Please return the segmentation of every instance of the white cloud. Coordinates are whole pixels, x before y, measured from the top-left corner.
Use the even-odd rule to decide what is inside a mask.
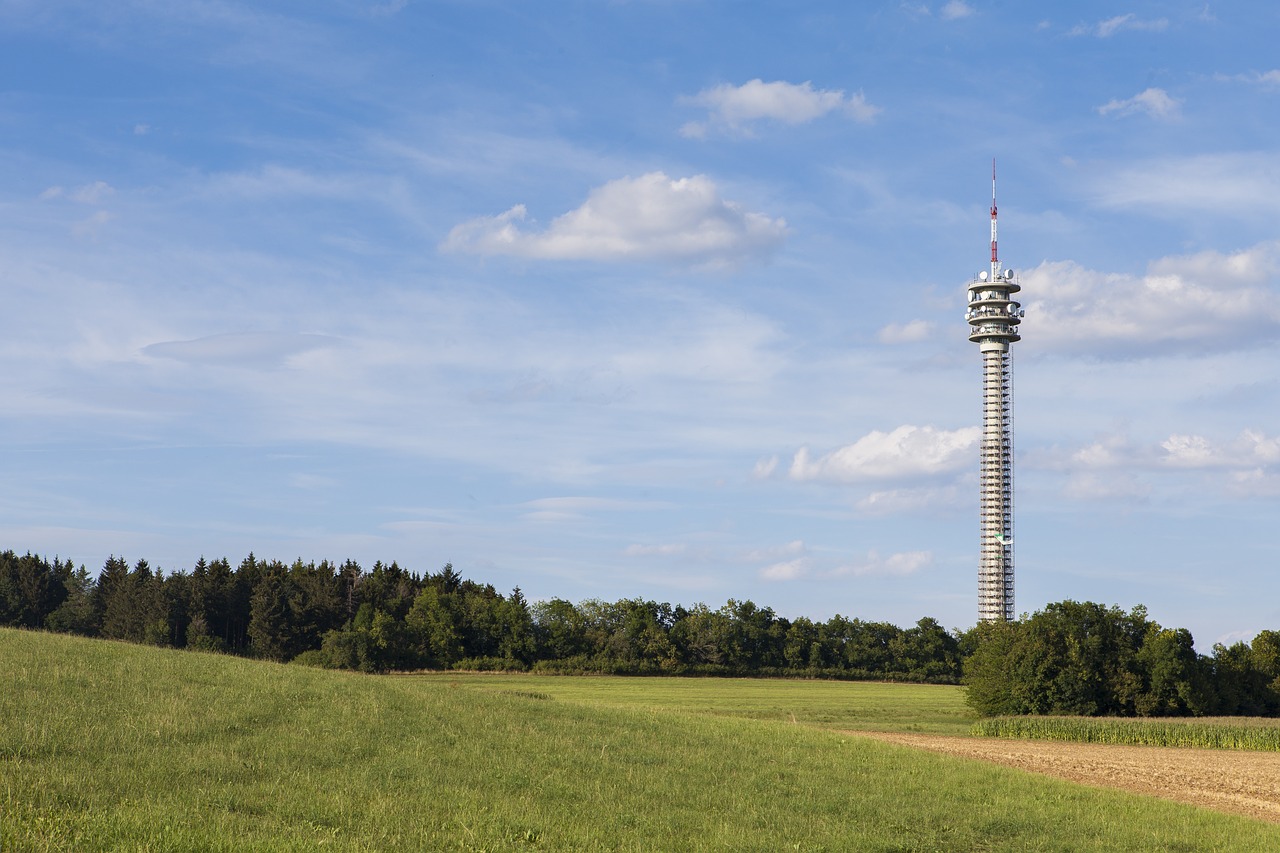
[[[195,364],[206,364],[273,367],[285,364],[293,357],[312,350],[335,347],[341,342],[337,339],[326,335],[271,332],[242,332],[215,335],[189,340],[157,342],[143,347],[141,351],[148,356]]]
[[[928,321],[918,319],[902,324],[891,324],[884,327],[877,333],[877,338],[881,343],[892,344],[914,343],[929,339],[934,331],[934,324]]]
[[[526,217],[526,208],[520,204],[499,215],[474,219],[454,227],[441,246],[442,250],[488,255],[508,255],[545,259],[649,259],[712,264],[730,264],[769,253],[783,241],[787,231],[785,221],[746,210],[740,204],[722,199],[714,183],[704,175],[674,179],[658,171],[635,178],[627,177],[610,182],[592,191],[583,206],[555,218],[545,230],[526,230],[520,226]]]
[[[74,236],[85,238],[95,238],[99,236],[107,224],[115,219],[115,215],[103,210],[98,210],[86,218],[72,225],[71,231]]]
[[[78,188],[72,192],[70,197],[77,202],[98,205],[116,193],[115,189],[103,181],[98,181]]]
[[[865,496],[855,504],[855,508],[864,514],[878,516],[903,513],[913,513],[945,507],[954,507],[964,503],[956,485],[939,488],[915,488],[875,491]]]
[[[670,544],[650,545],[631,544],[624,551],[624,555],[633,557],[646,556],[673,556],[685,553],[687,547],[681,543],[674,543]]]
[[[133,131],[134,135],[141,136],[149,134],[152,128],[147,124],[143,123],[139,123],[134,125]]]
[[[784,557],[804,554],[806,549],[803,540],[793,540],[783,545],[751,550],[743,555],[742,559],[747,562],[773,561]]]
[[[1280,461],[1280,437],[1268,437],[1260,430],[1246,429],[1238,437],[1228,444],[1218,445],[1205,436],[1190,434],[1174,434],[1160,444],[1165,453],[1160,462],[1166,465],[1179,468],[1235,468],[1247,473],[1255,471]]]
[[[670,504],[656,501],[642,501],[586,496],[568,496],[541,498],[525,502],[520,505],[539,511],[578,513],[590,511],[639,511],[670,508]]]
[[[1069,477],[1062,491],[1068,497],[1080,501],[1089,502],[1118,500],[1123,501],[1146,501],[1152,493],[1152,487],[1138,478],[1132,471],[1087,471],[1073,474]]]
[[[753,123],[763,120],[770,120],[789,125],[797,125],[809,122],[833,112],[842,112],[858,122],[872,122],[882,109],[868,103],[862,91],[846,96],[843,90],[815,90],[811,82],[796,84],[780,81],[766,83],[757,78],[739,86],[722,84],[680,99],[681,103],[709,108],[706,122],[690,122],[680,132],[687,137],[702,138],[712,129],[724,129],[731,132],[749,134]]]
[[[760,570],[759,575],[762,580],[777,581],[796,580],[808,574],[810,559],[806,557],[802,557],[791,560],[775,563]]]
[[[954,20],[970,16],[975,12],[974,8],[970,6],[962,0],[951,0],[941,8],[940,15],[943,20]]]
[[[1131,31],[1159,32],[1167,29],[1170,23],[1166,18],[1152,19],[1140,19],[1132,12],[1107,19],[1091,25],[1079,25],[1070,30],[1068,34],[1073,36],[1094,35],[1100,38],[1108,38],[1120,32]]]
[[[97,181],[90,184],[83,185],[68,192],[63,186],[58,185],[50,186],[39,194],[38,200],[45,201],[66,197],[83,204],[100,205],[116,193],[116,189],[104,181]]]
[[[1105,436],[1077,450],[1050,450],[1030,455],[1027,460],[1033,468],[1064,471],[1068,474],[1063,491],[1066,496],[1082,501],[1113,500],[1145,501],[1157,492],[1150,481],[1153,476],[1168,477],[1200,471],[1210,475],[1208,479],[1196,478],[1181,481],[1202,493],[1206,486],[1234,497],[1271,497],[1280,493],[1280,436],[1270,436],[1258,430],[1246,429],[1233,439],[1221,442],[1200,434],[1175,433],[1158,442],[1136,443],[1126,436],[1119,434]],[[1160,493],[1167,496],[1170,483],[1166,483]]]
[[[872,576],[876,575],[903,576],[915,574],[933,563],[933,555],[931,551],[914,551],[894,553],[882,558],[876,550],[870,550],[865,557],[851,564],[836,569],[830,573],[834,576]]]
[[[1214,74],[1214,79],[1221,82],[1238,82],[1257,86],[1268,89],[1280,89],[1280,69],[1275,69],[1264,72],[1251,72],[1231,75],[1225,74]]]
[[[1178,118],[1181,102],[1169,95],[1165,90],[1153,87],[1147,89],[1128,99],[1115,99],[1097,108],[1099,115],[1113,114],[1124,116],[1142,113],[1157,119],[1166,120]]]
[[[1208,213],[1251,220],[1263,216],[1280,216],[1280,155],[1273,150],[1159,159],[1143,162],[1116,172],[1102,171],[1095,175],[1092,188],[1101,204],[1117,207],[1136,207],[1157,215],[1193,213],[1200,217]]]
[[[754,478],[761,479],[768,479],[775,471],[779,462],[779,458],[775,455],[765,459],[758,460],[752,472]]]
[[[1280,294],[1274,281],[1280,272],[1280,243],[1265,243],[1228,255],[1211,251],[1156,260],[1144,276],[1096,272],[1072,262],[1046,262],[1022,275],[1027,315],[1023,328],[1024,336],[1040,349],[1073,351],[1101,358],[1147,356],[1157,354],[1240,350],[1276,342],[1280,337]]]
[[[849,445],[812,460],[807,447],[796,452],[789,475],[795,480],[818,480],[834,482],[852,482],[928,476],[956,472],[973,462],[980,433],[979,427],[968,427],[953,431],[941,430],[931,426],[903,425],[888,433],[873,431]]]

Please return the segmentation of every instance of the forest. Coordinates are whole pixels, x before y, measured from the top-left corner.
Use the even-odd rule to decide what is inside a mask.
[[[167,573],[111,556],[95,578],[83,565],[10,551],[0,552],[0,625],[371,672],[440,669],[622,674],[802,677],[968,684],[968,702],[982,714],[1185,715],[1280,715],[1280,632],[1264,631],[1250,644],[1216,645],[1211,655],[1197,654],[1188,630],[1161,628],[1140,605],[1129,612],[1093,603],[1064,601],[1010,623],[983,623],[964,631],[950,631],[928,616],[909,628],[837,615],[824,622],[778,616],[771,608],[732,599],[717,609],[641,600],[527,601],[518,587],[508,594],[462,576],[448,563],[439,572],[420,574],[379,562],[367,571],[356,563],[263,561],[250,554],[234,568],[227,559],[199,560],[192,569]]]

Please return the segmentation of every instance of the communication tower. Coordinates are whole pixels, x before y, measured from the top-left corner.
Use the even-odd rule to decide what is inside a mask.
[[[1021,289],[1013,269],[1002,269],[997,249],[996,170],[992,160],[991,249],[990,268],[980,272],[968,286],[968,307],[966,318],[970,326],[969,340],[979,344],[983,364],[982,425],[980,456],[980,551],[978,577],[978,605],[980,621],[1014,620],[1013,514],[1014,500],[1013,403],[1011,344],[1021,339],[1017,328],[1026,311],[1011,297]]]

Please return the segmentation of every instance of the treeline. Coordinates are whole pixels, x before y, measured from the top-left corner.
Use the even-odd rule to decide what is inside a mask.
[[[1162,628],[1140,605],[1129,612],[1089,602],[1063,601],[1015,622],[979,624],[972,632],[972,653],[967,656],[964,667],[968,703],[982,715],[1183,716],[1280,716],[1280,631],[1262,631],[1251,644],[1215,645],[1211,656],[1197,654],[1189,630]]]
[[[638,599],[528,602],[517,587],[509,596],[459,575],[450,564],[425,576],[379,562],[368,572],[356,563],[261,561],[251,554],[234,568],[226,559],[197,562],[193,569],[168,574],[112,556],[96,577],[66,561],[0,552],[0,624],[368,672],[426,669],[508,670],[560,673],[788,676],[968,684],[967,702],[982,715],[1056,714],[1102,716],[1280,715],[1280,631],[1262,631],[1251,644],[1215,645],[1210,656],[1196,653],[1190,631],[1163,628],[1140,606],[1128,611],[1089,602],[1064,601],[1013,622],[982,623],[966,631],[949,632],[929,617],[909,628],[836,616],[824,622],[780,617],[767,607],[730,599],[722,608],[686,607]]]
[[[248,557],[233,568],[226,559],[198,561],[192,570],[163,574],[142,559],[132,566],[113,555],[95,578],[70,562],[0,552],[0,624],[371,672],[422,669],[495,669],[563,673],[765,675],[958,683],[961,672],[961,638],[927,617],[910,628],[837,616],[825,622],[784,618],[749,601],[731,600],[719,609],[640,600],[528,603],[518,588],[505,597],[489,585],[462,578],[450,565],[424,576],[378,562],[368,572],[353,561],[285,564]]]

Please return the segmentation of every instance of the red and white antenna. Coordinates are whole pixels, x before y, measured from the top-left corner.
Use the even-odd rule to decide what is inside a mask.
[[[1000,271],[997,248],[997,216],[996,193],[996,161],[993,157],[992,166],[992,202],[990,211],[991,217],[991,277],[993,281]]]

